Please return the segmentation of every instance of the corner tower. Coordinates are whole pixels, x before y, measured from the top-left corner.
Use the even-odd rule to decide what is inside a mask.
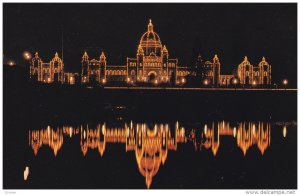
[[[107,64],[106,57],[103,51],[102,50],[102,54],[101,52],[99,63],[100,61],[100,78],[102,83],[105,83],[106,81],[106,66]]]
[[[266,61],[265,57],[263,57],[261,62],[260,62],[258,66],[259,70],[259,83],[263,85],[266,85],[271,84],[271,65]]]
[[[82,57],[82,62],[81,60],[82,65],[81,80],[82,83],[87,83],[88,81],[88,77],[89,79],[88,75],[89,63],[89,57],[86,51],[85,51]]]

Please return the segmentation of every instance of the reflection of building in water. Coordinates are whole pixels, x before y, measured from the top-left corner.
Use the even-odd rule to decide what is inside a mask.
[[[175,135],[171,136],[171,132],[169,125],[159,124],[161,125],[156,125],[151,129],[145,124],[139,124],[133,125],[132,123],[128,126],[126,123],[125,126],[120,128],[107,128],[105,124],[99,125],[94,128],[88,126],[85,128],[81,126],[81,139],[80,143],[82,152],[84,157],[89,149],[97,149],[102,157],[105,150],[106,144],[113,143],[123,143],[126,147],[126,151],[134,151],[135,153],[136,159],[140,173],[145,177],[147,187],[149,188],[152,182],[152,178],[156,175],[160,167],[160,165],[165,163],[167,156],[169,150],[177,150],[177,143],[183,143],[186,141],[185,136],[185,132],[184,128],[180,128],[177,122],[175,129]]]
[[[270,144],[270,124],[267,122],[260,122],[256,123],[250,122],[246,122],[240,123],[235,126],[231,126],[228,122],[213,122],[210,124],[205,124],[199,135],[195,129],[186,130],[185,128],[180,126],[178,122],[173,126],[169,126],[169,124],[156,124],[152,126],[141,123],[135,124],[131,122],[130,124],[125,123],[123,126],[111,127],[104,123],[102,124],[81,126],[77,128],[69,126],[54,129],[49,126],[45,129],[29,131],[29,144],[32,148],[36,156],[39,150],[43,145],[47,145],[53,150],[55,157],[63,144],[63,141],[78,135],[80,136],[80,144],[82,153],[85,157],[89,150],[97,150],[102,158],[108,144],[125,144],[125,148],[126,152],[134,151],[139,171],[145,178],[146,185],[149,189],[153,178],[157,173],[161,165],[165,164],[169,150],[176,151],[179,143],[185,143],[190,140],[197,150],[197,145],[200,145],[200,148],[211,149],[215,157],[221,144],[220,137],[225,136],[233,137],[236,141],[238,147],[242,150],[244,155],[250,147],[257,146],[262,155]]]
[[[153,129],[149,129],[148,125],[142,124],[138,124],[136,128],[136,136],[129,141],[129,146],[127,149],[135,150],[136,158],[138,166],[140,172],[146,179],[146,184],[149,189],[152,182],[152,179],[157,173],[161,164],[164,164],[167,158],[168,150],[177,150],[177,143],[182,143],[186,142],[185,134],[185,130],[182,128],[180,129],[177,122],[175,130],[175,135],[176,136],[172,137],[170,129],[168,125],[159,124],[161,125],[155,125]]]
[[[220,145],[220,136],[231,136],[235,138],[237,142],[237,146],[242,150],[245,156],[247,151],[251,146],[256,145],[262,154],[263,154],[270,144],[271,139],[270,136],[270,124],[262,122],[255,123],[249,122],[240,123],[237,127],[231,127],[228,122],[213,122],[209,128],[206,124],[204,127],[204,129],[201,135],[202,137],[202,141],[201,145],[207,149],[211,148],[214,155],[216,156],[218,150]]]
[[[62,146],[63,142],[63,133],[61,129],[54,130],[54,129],[49,126],[45,129],[43,129],[39,131],[31,131],[31,133],[29,133],[29,138],[30,142],[29,144],[31,145],[35,155],[37,155],[39,149],[44,145],[47,145],[53,150],[55,157]]]

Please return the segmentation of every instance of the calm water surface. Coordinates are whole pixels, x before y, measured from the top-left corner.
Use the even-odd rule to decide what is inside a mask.
[[[162,189],[176,188],[195,189],[252,189],[297,188],[297,127],[296,122],[290,121],[279,122],[269,121],[210,121],[190,123],[185,123],[178,121],[162,123],[151,123],[117,120],[115,121],[100,121],[95,123],[55,125],[49,125],[32,128],[20,129],[4,136],[11,138],[6,143],[4,151],[4,166],[5,188],[54,188],[133,189],[139,188]],[[20,128],[23,124],[17,124]]]

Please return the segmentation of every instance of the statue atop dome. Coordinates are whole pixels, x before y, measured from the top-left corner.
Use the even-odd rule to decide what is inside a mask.
[[[149,19],[148,30],[148,32],[153,32],[153,26],[152,21],[153,20]]]

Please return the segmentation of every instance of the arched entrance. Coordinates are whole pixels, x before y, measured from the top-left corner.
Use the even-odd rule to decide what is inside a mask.
[[[157,73],[154,71],[150,71],[148,74],[148,78],[149,82],[153,82],[156,78],[157,77]]]

